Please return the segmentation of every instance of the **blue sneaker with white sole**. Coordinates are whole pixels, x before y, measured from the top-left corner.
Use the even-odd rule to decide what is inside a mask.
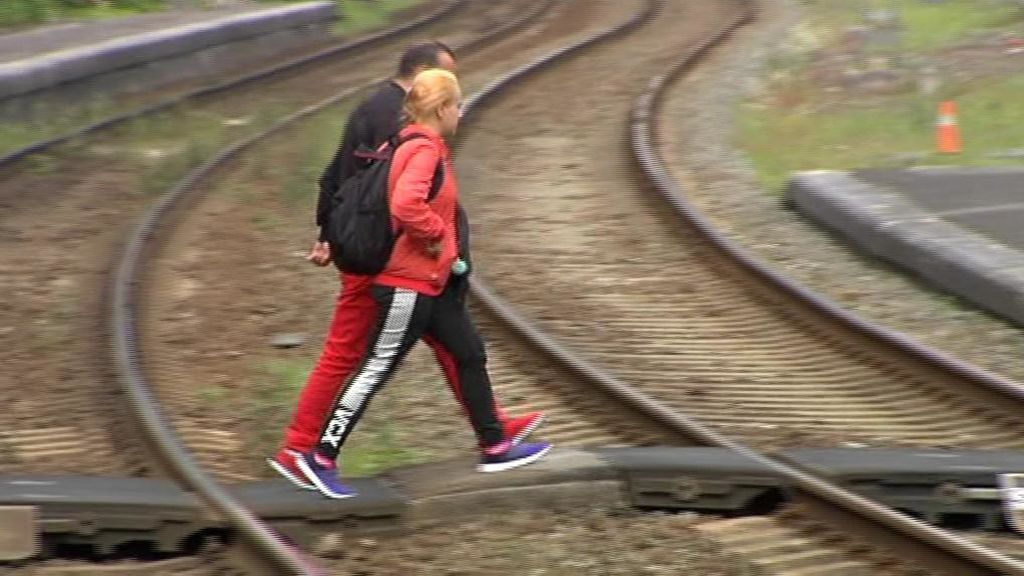
[[[552,448],[551,443],[527,443],[515,444],[507,440],[501,443],[483,450],[478,468],[479,472],[498,472],[512,469],[530,464],[544,457]]]
[[[315,486],[324,496],[334,499],[342,499],[356,496],[356,492],[353,488],[342,483],[338,475],[336,462],[316,452],[301,455],[301,457],[296,459],[296,464],[307,480]]]

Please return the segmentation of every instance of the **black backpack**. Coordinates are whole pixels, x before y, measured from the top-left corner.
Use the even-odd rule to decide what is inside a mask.
[[[401,230],[396,233],[392,229],[388,184],[392,158],[397,148],[407,141],[427,137],[422,134],[412,134],[404,138],[392,137],[383,149],[371,155],[359,154],[369,160],[368,164],[343,182],[332,198],[332,205],[327,224],[326,239],[331,247],[332,258],[336,266],[344,272],[362,275],[376,275],[383,271],[390,257]],[[443,182],[443,161],[438,161],[427,201],[434,199],[439,191]]]

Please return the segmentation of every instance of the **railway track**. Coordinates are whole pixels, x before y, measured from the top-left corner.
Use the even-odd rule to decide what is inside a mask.
[[[272,474],[251,451],[239,450],[244,438],[263,455],[274,451],[285,422],[279,406],[253,406],[252,397],[273,392],[259,380],[275,378],[275,370],[262,371],[252,357],[252,351],[265,350],[275,334],[292,332],[321,333],[330,316],[331,296],[338,286],[323,270],[313,268],[289,251],[309,244],[308,184],[316,175],[307,173],[295,195],[304,195],[299,201],[280,190],[288,188],[291,172],[263,173],[259,167],[276,161],[303,173],[308,147],[295,147],[295,142],[317,142],[318,127],[328,126],[330,143],[335,141],[349,103],[341,103],[325,113],[312,116],[230,162],[206,172],[192,185],[190,194],[203,198],[161,242],[160,252],[150,262],[144,282],[142,346],[154,388],[176,418],[176,424],[202,461],[225,481],[246,481]],[[460,59],[460,76],[468,92],[482,87],[493,78],[628,14],[629,8],[599,2],[582,11],[572,2],[555,6],[549,15],[513,38]],[[508,359],[503,347],[491,351],[493,366],[509,388],[502,392],[512,400],[510,408],[518,408],[516,398],[530,405],[539,389],[535,384],[537,376],[530,361]],[[601,434],[583,434],[587,422],[572,423],[569,418],[554,426],[559,438],[577,446],[605,443],[651,443],[664,438],[652,432],[614,432],[606,423]],[[276,354],[278,365],[305,371],[306,365],[296,366],[301,352]],[[558,414],[570,409],[551,394],[541,406]],[[416,386],[420,371],[411,369],[404,381],[401,373],[394,387]],[[596,411],[598,424],[613,422],[614,403]],[[234,256],[242,251],[267,255],[256,264]],[[431,359],[421,352],[418,365],[430,370]],[[203,401],[210,396],[218,398],[218,408]],[[439,456],[462,454],[457,443],[450,452]],[[268,212],[282,222],[266,222]],[[287,303],[281,303],[280,294],[289,294]],[[270,416],[279,426],[266,426]],[[235,395],[241,385],[247,392]],[[212,383],[204,388],[193,383]],[[462,428],[450,432],[464,435]]]
[[[704,29],[721,29],[720,37],[741,21],[721,3],[716,23],[713,9],[698,11],[682,3],[669,5],[644,33],[605,47],[603,58],[593,53],[531,79],[516,78],[472,120],[487,127],[485,134],[465,141],[460,153],[465,187],[487,195],[470,204],[479,227],[476,251],[479,274],[495,287],[476,286],[489,308],[525,332],[534,331],[534,342],[559,358],[576,351],[580,372],[602,365],[610,385],[619,377],[636,387],[618,394],[632,405],[656,404],[669,421],[680,414],[679,425],[707,443],[736,447],[734,438],[763,450],[854,443],[861,446],[1019,447],[1010,427],[1020,422],[1019,388],[836,311],[744,261],[734,245],[723,249],[718,234],[678,196],[682,190],[668,175],[656,145],[657,103],[667,79],[691,67],[715,41],[675,34],[678,45],[669,49],[662,42],[680,22],[702,21]],[[931,533],[979,569],[987,556],[997,565],[1007,559],[949,534]],[[554,108],[546,97],[568,86],[588,86],[569,108]],[[618,153],[623,125],[594,118],[631,119],[628,129],[635,158]],[[531,327],[520,316],[513,321],[493,293],[508,294],[511,303],[537,323]],[[820,497],[830,490],[811,481],[807,493]],[[638,181],[634,161],[649,181]],[[569,347],[550,346],[552,335]],[[681,52],[689,55],[681,65],[673,59]]]
[[[708,37],[708,31],[738,24],[737,15],[742,13],[743,4],[719,4],[706,8],[695,2],[652,2],[638,13],[628,14],[636,6],[618,7],[619,12],[613,11],[614,3],[609,3],[607,15],[630,18],[614,32],[592,37],[596,45],[579,58],[558,59],[574,50],[557,51],[547,62],[550,67],[546,74],[533,78],[524,77],[508,84],[491,85],[484,91],[489,94],[516,94],[520,89],[528,95],[499,101],[474,117],[469,127],[470,137],[465,141],[459,154],[461,165],[472,165],[472,170],[462,169],[464,183],[468,190],[481,189],[479,182],[487,181],[489,193],[487,201],[476,201],[471,205],[476,222],[483,224],[476,234],[476,252],[483,277],[489,279],[510,274],[535,278],[534,274],[552,282],[546,286],[565,288],[557,293],[570,297],[580,293],[586,294],[585,302],[564,299],[555,306],[545,308],[545,297],[550,304],[551,291],[545,294],[535,290],[502,291],[515,295],[514,304],[540,320],[537,326],[516,325],[485,286],[479,284],[474,288],[488,310],[502,324],[489,324],[489,335],[509,331],[517,334],[518,339],[498,339],[491,345],[492,363],[500,393],[514,409],[521,400],[526,405],[542,407],[565,415],[565,421],[579,420],[581,415],[592,419],[565,426],[553,422],[551,438],[572,446],[592,446],[606,444],[633,445],[696,442],[706,445],[709,437],[694,433],[695,426],[679,412],[689,413],[687,400],[678,399],[681,387],[685,397],[701,401],[704,393],[691,386],[678,386],[678,375],[693,370],[693,381],[703,384],[714,381],[701,370],[717,361],[727,365],[737,379],[756,375],[766,379],[776,373],[758,372],[757,363],[779,357],[778,348],[761,344],[756,353],[743,356],[739,360],[724,355],[731,347],[700,350],[695,362],[672,362],[678,349],[674,342],[689,343],[695,338],[712,342],[730,341],[740,336],[742,354],[761,343],[756,337],[761,331],[772,330],[791,314],[776,311],[748,324],[736,322],[758,310],[751,302],[772,302],[771,291],[761,288],[768,295],[757,293],[739,308],[742,313],[731,317],[734,301],[701,297],[705,284],[717,292],[734,295],[730,277],[708,275],[707,268],[699,270],[685,292],[694,296],[689,305],[669,298],[636,299],[629,293],[612,291],[623,288],[626,277],[631,288],[653,285],[664,288],[677,276],[668,275],[659,267],[642,267],[646,258],[660,258],[679,267],[679,251],[685,251],[694,238],[686,238],[687,244],[678,238],[679,231],[664,233],[669,216],[658,202],[642,199],[650,190],[637,185],[641,179],[621,151],[590,156],[565,154],[566,150],[602,150],[587,148],[596,142],[601,145],[621,144],[626,127],[622,124],[579,123],[579,116],[619,118],[615,111],[623,102],[621,118],[628,117],[634,97],[644,95],[639,108],[643,108],[655,93],[644,94],[647,78],[654,70],[658,74],[675,63],[679,55]],[[567,255],[552,257],[542,265],[530,260],[531,251],[511,252],[519,265],[512,270],[500,268],[506,260],[492,258],[489,254],[502,254],[494,248],[499,234],[505,234],[503,241],[523,244],[531,239],[514,235],[515,223],[507,218],[508,208],[498,227],[489,215],[491,204],[510,199],[517,200],[516,210],[533,224],[548,225],[546,238],[571,243],[579,252],[576,263]],[[560,183],[550,187],[548,195],[529,196],[538,184],[533,178],[551,168],[533,165],[522,157],[525,151],[539,149],[547,153],[538,155],[560,163],[556,172],[570,181],[583,174],[618,192],[618,212],[603,213],[585,193],[587,186],[577,186],[571,195],[560,195],[562,202],[546,215],[530,213],[523,209],[552,198],[551,189],[558,191]],[[814,538],[806,538],[800,543],[791,543],[783,551],[801,558],[789,558],[786,563],[766,564],[767,569],[774,567],[781,573],[803,574],[818,573],[902,573],[908,569],[893,558],[891,549],[867,563],[850,560],[849,553],[870,545],[854,539],[854,545],[838,545],[831,572],[823,571],[811,572],[803,562],[822,562],[821,557],[807,554],[806,546],[821,546],[828,533],[820,533]],[[992,568],[1016,570],[1021,566],[984,548],[972,547],[937,530],[921,530],[930,540],[929,544],[915,543],[925,550],[916,552],[947,564],[945,568],[957,571],[964,567],[968,570],[954,573],[994,573]],[[611,372],[602,371],[572,358],[572,354],[555,355],[564,361],[553,367],[534,368],[530,353],[520,341],[525,328],[533,330],[535,347],[549,337],[541,331],[546,330],[592,357],[599,357],[612,368]],[[159,239],[177,247],[200,246],[212,239],[204,234],[218,215],[216,202],[199,205],[169,231],[162,231]],[[159,286],[161,290],[182,284],[164,281],[183,271],[196,272],[188,269],[189,260],[178,258],[189,251],[170,250],[148,255],[157,258],[145,286]],[[575,89],[582,86],[592,89],[574,92],[573,107],[538,106],[529,99],[529,92],[553,76],[556,87]],[[814,445],[804,439],[826,434],[813,427],[807,430],[786,420],[786,427],[763,442],[754,442],[761,449]],[[586,392],[588,381],[616,379],[613,375],[633,381],[647,373],[648,379],[639,378],[640,386],[630,392],[604,399]],[[834,332],[821,330],[827,323],[818,318],[802,317],[788,326],[796,342],[802,330],[816,329],[815,335],[833,346],[822,347],[826,350],[850,345],[851,338],[837,344],[828,338],[838,339]],[[210,178],[218,166],[232,166],[237,170],[240,163],[234,153],[208,165],[210,169],[192,173],[191,178],[177,187],[183,192],[193,192],[209,185],[198,178]],[[160,291],[144,288],[144,321],[167,319],[164,315],[175,310],[159,308],[160,303],[168,301]],[[159,327],[164,323],[157,322],[142,331],[146,362],[155,357],[161,364],[159,345],[166,346],[168,342],[160,340]],[[701,306],[720,311],[710,318],[726,318],[721,322],[695,322],[693,331],[679,331],[678,322],[681,318],[696,318],[693,309]],[[565,225],[582,204],[589,209],[582,212],[594,228],[584,230],[583,239],[575,239],[570,236],[581,228],[567,230]],[[503,163],[516,166],[509,174],[529,177],[518,179],[519,187],[514,188],[497,176],[502,170],[493,170],[484,176],[494,158],[501,158]],[[913,444],[928,445],[933,439],[911,426],[906,436],[889,445]],[[622,94],[603,89],[600,72],[636,89]],[[629,230],[643,230],[647,235],[662,234],[661,240],[648,244],[636,237],[611,235]],[[623,198],[628,198],[652,219],[646,221],[625,212]],[[653,307],[658,313],[620,321],[626,311],[636,311],[639,305]],[[267,287],[255,281],[261,270],[258,266],[252,277],[233,277],[244,295],[246,282]],[[472,71],[463,74],[467,86],[479,85],[495,71],[489,70],[474,80]],[[811,363],[776,364],[776,370],[805,371]],[[699,414],[718,429],[732,432],[725,417],[717,419]],[[825,370],[834,381],[858,375],[857,371]],[[648,342],[666,343],[653,353],[642,350],[640,338],[649,338]],[[530,127],[543,126],[538,135],[516,133],[526,125],[522,118],[528,118]],[[867,514],[893,524],[893,514],[871,509]],[[664,26],[676,31],[680,21],[685,22],[686,33],[658,35]],[[628,253],[615,252],[617,238],[633,243]],[[664,322],[652,329],[646,327],[647,323],[666,318],[670,312],[676,315],[676,322]],[[478,134],[506,143],[515,141],[516,145],[501,149],[501,143],[488,142],[480,143]],[[558,128],[572,125],[594,127],[593,131],[563,131]],[[636,411],[636,427],[625,425],[624,413]],[[537,53],[549,53],[551,46],[529,41]],[[528,61],[536,56],[523,45],[517,56]],[[658,387],[651,382],[676,378],[676,386]],[[619,337],[629,353],[607,345]],[[636,370],[636,365],[658,364],[659,371]],[[585,162],[595,156],[607,162],[607,166],[595,166]],[[573,340],[573,335],[590,330],[591,338]],[[230,175],[216,174],[214,179],[221,183],[230,182]],[[514,108],[501,115],[501,106],[509,100]],[[592,32],[582,28],[576,31],[576,36],[588,37]],[[545,87],[541,94],[559,94],[559,89]],[[624,310],[613,304],[627,300],[631,306]],[[203,218],[193,215],[204,210],[209,218],[204,227]],[[601,106],[587,107],[592,98],[601,99]],[[951,393],[945,387],[934,394],[943,401],[942,395]],[[601,299],[602,294],[614,293],[618,300]],[[193,278],[184,287],[204,286]],[[891,529],[885,534],[891,547],[894,537]],[[569,143],[564,142],[563,132],[574,134]],[[737,435],[744,440],[750,440],[753,435],[749,432]],[[577,318],[572,324],[559,320],[567,316]],[[509,52],[511,48],[498,46],[495,53]],[[605,320],[597,324],[586,324],[593,317]],[[700,256],[710,258],[713,251],[704,249]],[[563,76],[569,69],[573,74],[571,83]],[[634,116],[643,119],[650,118],[648,111]],[[754,543],[753,549],[764,551],[765,546]],[[596,310],[603,312],[602,316],[587,316]],[[499,121],[490,121],[487,114],[495,114]],[[972,392],[972,400],[976,401],[977,395],[990,392]],[[671,36],[675,45],[665,43],[666,36]],[[1016,418],[1012,411],[999,417]],[[1000,441],[998,436],[990,436],[985,441]],[[805,490],[804,497],[815,494],[815,490]],[[555,45],[564,44],[566,36],[555,36],[562,40]],[[804,376],[803,391],[810,389]],[[814,359],[830,358],[825,352]],[[828,525],[842,532],[834,521]],[[556,277],[569,280],[560,285]],[[764,408],[751,400],[751,407]],[[506,249],[501,258],[507,258],[510,252]],[[879,567],[888,565],[887,571],[879,571]],[[841,417],[831,416],[837,422],[843,421]],[[652,89],[657,90],[660,86],[653,82]],[[192,254],[193,261],[203,259]],[[607,51],[616,53],[608,59]],[[936,437],[945,438],[939,430]],[[777,522],[788,522],[785,516]],[[197,357],[186,360],[193,364]],[[556,242],[544,242],[549,247]],[[597,244],[603,250],[593,250]],[[496,281],[499,291],[503,285]],[[888,400],[883,396],[878,403]],[[501,63],[507,66],[511,59]],[[953,443],[957,446],[973,445]]]
[[[14,297],[5,304],[5,326],[13,327],[0,335],[10,407],[0,418],[0,473],[67,473],[140,475],[152,468],[145,454],[130,439],[133,435],[118,410],[108,418],[108,406],[120,406],[103,339],[93,335],[105,333],[105,289],[118,247],[131,223],[154,198],[152,194],[167,182],[179,178],[219,146],[265,127],[273,118],[274,98],[291,108],[338,91],[339,86],[357,86],[389,72],[395,55],[409,38],[399,32],[394,38],[382,37],[369,47],[352,49],[361,66],[353,67],[347,58],[317,60],[294,71],[282,71],[259,82],[243,84],[246,93],[221,92],[202,98],[181,109],[141,117],[92,132],[82,138],[6,165],[0,181],[0,228],[8,248],[0,254],[4,292]],[[454,42],[464,42],[479,34],[474,25],[488,12],[478,2],[440,22],[415,31],[419,34],[446,34]],[[258,100],[250,93],[261,88],[271,95]],[[490,16],[508,16],[500,7]],[[19,392],[28,388],[36,392],[30,396]],[[238,126],[230,120],[251,119]]]
[[[0,225],[9,248],[0,255],[5,292],[15,297],[5,304],[5,325],[26,328],[0,333],[11,409],[0,416],[0,473],[65,473],[141,475],[151,469],[145,452],[132,445],[130,428],[124,425],[119,411],[108,417],[108,406],[120,404],[103,339],[85,336],[105,333],[106,292],[116,253],[133,220],[154,200],[153,193],[165,182],[176,180],[221,145],[264,128],[274,118],[266,112],[287,104],[289,110],[339,91],[339,87],[357,87],[389,73],[396,53],[410,40],[400,34],[350,55],[361,65],[353,67],[351,59],[321,59],[290,72],[281,72],[260,83],[245,84],[240,92],[220,92],[175,112],[144,116],[135,121],[91,133],[86,139],[27,158],[6,169],[0,182],[0,202],[5,203]],[[436,35],[461,45],[492,32],[479,33],[479,24],[512,15],[510,4],[492,8],[476,1],[438,23],[416,31],[416,35]],[[181,151],[190,141],[205,138],[192,130],[199,124],[213,124],[217,134],[204,145]],[[224,123],[237,118],[254,118],[247,124],[227,128]],[[148,166],[145,157],[167,153],[167,157]],[[17,393],[26,388],[35,390],[33,396]],[[38,162],[53,163],[40,170]]]
[[[471,169],[463,176],[467,189],[481,192],[470,197],[478,226],[480,271],[497,293],[510,295],[511,302],[570,347],[674,407],[750,445],[769,450],[792,447],[855,445],[1019,449],[1024,442],[1016,432],[1024,422],[1021,402],[979,386],[977,380],[944,373],[922,356],[870,342],[847,326],[779,294],[778,288],[740,268],[676,215],[672,206],[637,177],[633,155],[622,153],[622,118],[628,118],[635,98],[648,79],[692,45],[692,35],[679,34],[671,50],[662,46],[668,30],[679,19],[695,30],[722,25],[730,15],[725,2],[713,10],[698,12],[684,7],[650,26],[650,32],[511,87],[502,101],[482,112],[478,121],[487,127],[486,135],[469,139],[460,156]],[[571,83],[592,88],[575,96],[572,108],[551,107],[546,96]]]
[[[540,121],[534,118],[531,118],[531,122],[534,122],[536,126],[536,124],[542,124],[547,126],[551,126],[544,121]],[[839,569],[850,568],[846,565],[850,562],[845,560],[840,563]],[[587,445],[587,441],[586,438],[580,438],[583,445]],[[491,134],[495,134],[493,127],[488,127],[488,128],[493,128],[488,131]],[[859,566],[865,570],[873,570],[873,568],[869,569],[864,567],[864,565]],[[510,118],[514,117],[514,115],[506,114],[505,117]],[[521,115],[523,114],[522,110],[517,110],[516,113]],[[490,186],[490,190],[496,191],[501,189],[495,189]],[[506,137],[506,140],[511,141],[514,139]],[[516,140],[517,144],[521,142],[521,140]],[[501,373],[501,368],[499,367],[498,373]],[[507,160],[511,157],[505,157],[505,160]],[[983,557],[985,556],[984,552],[981,552]],[[817,558],[810,556],[806,558]],[[475,148],[474,148],[474,151],[480,150]],[[568,84],[563,81],[562,84]],[[792,547],[793,543],[789,544]],[[163,284],[162,282],[157,284]],[[584,437],[587,435],[584,433]],[[891,558],[889,562],[892,562]],[[521,125],[521,119],[520,122]],[[501,386],[501,384],[498,385]]]
[[[60,334],[3,334],[24,338],[5,341],[6,366],[24,381],[3,388],[10,393],[31,386],[37,394],[9,399],[16,410],[5,412],[3,427],[4,474],[150,475],[166,464],[175,476],[199,483],[200,469],[179,465],[185,454],[167,455],[177,447],[169,434],[156,435],[162,456],[153,457],[135,425],[136,417],[121,414],[112,366],[99,359],[107,355],[102,342],[85,334],[105,333],[104,312],[108,303],[114,307],[115,324],[124,320],[126,294],[122,282],[133,266],[121,261],[117,281],[111,279],[115,256],[127,226],[153,198],[138,193],[134,159],[121,157],[118,152],[137,146],[139,137],[156,131],[164,144],[192,139],[190,120],[223,121],[228,113],[266,111],[273,96],[294,104],[338,91],[339,85],[349,87],[342,96],[357,96],[361,86],[390,72],[395,55],[408,40],[401,39],[402,27],[389,36],[377,36],[371,47],[350,50],[361,59],[358,67],[323,58],[300,68],[261,76],[261,86],[272,98],[256,98],[252,92],[221,92],[161,118],[145,114],[128,124],[120,123],[90,131],[86,141],[47,150],[54,155],[29,154],[4,175],[0,197],[7,202],[2,228],[14,242],[42,247],[31,256],[14,249],[4,252],[4,276],[17,300],[7,304],[11,326],[53,326]],[[507,3],[497,7],[473,1],[447,21],[416,33],[440,37],[467,50],[510,34],[545,11],[549,2]],[[139,376],[132,369],[135,353],[123,344],[133,338],[119,324],[113,328],[119,366],[128,379]],[[135,409],[149,418],[143,428],[160,429],[161,412],[144,393],[129,393]],[[164,177],[178,178],[203,157],[204,150],[191,150],[182,163],[164,167]],[[242,133],[266,127],[270,119],[244,123]],[[138,236],[127,245],[127,263],[138,246]],[[243,508],[221,510],[242,519],[248,514]],[[43,202],[31,191],[54,190]],[[39,161],[52,163],[39,170]],[[247,90],[253,90],[253,83],[243,83]],[[32,370],[42,364],[48,371]]]
[[[135,387],[149,386],[142,372],[159,373],[152,364],[159,366],[159,360],[145,367],[132,359],[140,356],[139,344],[133,335],[141,330],[135,317],[137,301],[140,291],[138,286],[149,280],[146,285],[160,287],[156,295],[147,294],[147,301],[162,304],[182,301],[159,291],[176,283],[162,281],[160,271],[188,269],[187,262],[196,260],[195,250],[176,250],[172,235],[161,234],[166,228],[176,228],[179,223],[172,218],[176,204],[195,201],[194,195],[202,190],[206,180],[221,178],[216,169],[222,166],[237,167],[236,156],[264,137],[260,136],[229,147],[212,161],[192,172],[166,195],[137,230],[126,252],[126,256],[119,272],[114,301],[115,318],[118,330],[117,343],[123,369],[136,381]],[[209,425],[190,426],[179,419],[179,428],[189,437],[189,430],[202,429],[194,438],[204,438],[207,442],[190,442],[204,465],[219,472],[221,479],[244,480],[249,478],[231,472],[238,457],[251,459],[251,454],[238,449],[242,442],[232,443],[229,437],[232,431],[211,429]],[[156,388],[162,391],[162,405],[171,409],[177,416],[193,412],[187,409],[176,410],[176,400],[189,395],[180,393],[188,383],[194,383],[196,379],[178,380],[178,386],[162,386],[158,376]],[[491,47],[495,54],[510,52],[525,60],[532,52],[552,48],[538,43],[536,37],[512,46]],[[150,306],[142,316],[158,317],[161,321],[154,324],[176,336],[182,334],[182,327],[166,320],[157,306]],[[281,127],[313,113],[318,109],[343,99],[337,96],[300,111],[277,125]],[[249,520],[247,511],[231,504],[229,499],[226,508],[233,521],[245,527]],[[578,24],[578,16],[563,8],[554,23]],[[178,257],[185,254],[184,267],[180,261],[169,266],[160,261],[160,255],[165,253]],[[202,232],[189,229],[188,220],[179,228],[184,236],[201,236]],[[267,541],[266,531],[257,524],[254,529],[256,540]],[[205,216],[223,216],[226,212],[207,209]],[[150,404],[151,398],[143,397],[135,400],[137,405]],[[183,403],[194,407],[196,398],[192,396]],[[223,425],[220,415],[215,415],[211,422]],[[188,483],[193,486],[201,485],[199,479],[189,479]],[[253,250],[253,245],[246,240],[242,249]],[[557,30],[552,35],[555,40],[566,32]],[[474,73],[463,75],[472,84]],[[146,260],[148,269],[144,275],[141,265]],[[251,276],[234,276],[252,281]],[[617,436],[638,436],[639,432]],[[224,274],[226,269],[218,267],[220,274]],[[195,359],[185,358],[190,365]],[[524,20],[533,18],[528,12]],[[187,285],[193,286],[197,283],[191,280]],[[218,229],[222,221],[212,227]],[[149,350],[160,350],[155,345]],[[519,27],[513,22],[511,29]],[[266,135],[276,132],[272,128]],[[225,336],[222,330],[217,336]],[[266,426],[262,421],[256,425]]]

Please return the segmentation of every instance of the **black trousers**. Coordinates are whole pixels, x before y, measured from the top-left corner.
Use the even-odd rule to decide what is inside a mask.
[[[492,388],[486,368],[486,354],[484,344],[472,321],[465,301],[461,297],[456,283],[450,282],[442,294],[436,297],[426,296],[411,290],[376,285],[371,289],[379,307],[377,325],[370,335],[367,351],[354,373],[342,388],[334,403],[320,436],[318,451],[334,460],[374,396],[391,379],[400,363],[421,337],[430,336],[444,346],[453,356],[459,373],[458,383],[470,420],[479,439],[486,447],[503,441],[503,430],[496,417]]]

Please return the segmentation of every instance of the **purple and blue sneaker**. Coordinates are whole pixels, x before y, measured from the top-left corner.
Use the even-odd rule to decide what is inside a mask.
[[[530,464],[544,457],[552,448],[551,443],[525,443],[513,445],[512,441],[506,440],[496,445],[483,449],[478,471],[483,472],[498,472],[512,469]]]
[[[307,480],[313,484],[324,496],[334,499],[342,499],[356,496],[356,492],[353,488],[342,483],[338,475],[336,462],[316,452],[304,454],[296,460],[296,464]]]

